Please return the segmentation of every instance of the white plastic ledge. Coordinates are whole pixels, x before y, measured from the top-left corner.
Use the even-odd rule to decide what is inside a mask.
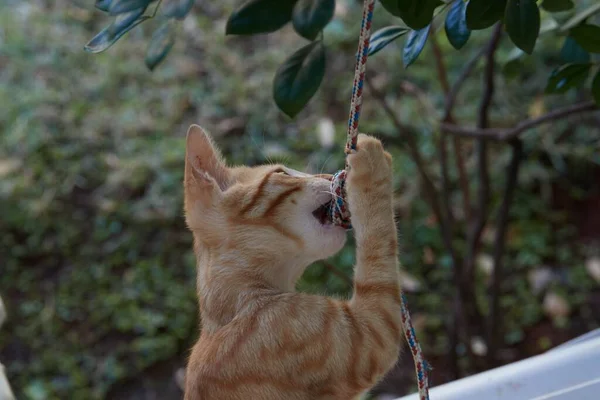
[[[573,340],[543,354],[439,386],[430,390],[430,400],[600,400],[600,329],[581,337]],[[418,394],[413,394],[396,400],[418,400]]]
[[[4,367],[0,362],[0,400],[14,400],[14,396],[11,390],[5,375]],[[6,313],[3,302],[0,296],[0,327],[2,326],[6,317]]]

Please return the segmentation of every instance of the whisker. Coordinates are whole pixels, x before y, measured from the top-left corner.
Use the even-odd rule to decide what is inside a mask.
[[[321,191],[318,193],[327,193],[331,195],[335,198],[337,198],[335,199],[342,197],[340,196],[339,196],[336,194],[330,191]]]
[[[259,145],[256,141],[253,135],[249,135],[250,137],[251,143],[255,150],[259,150],[258,151],[261,155],[262,158],[266,157],[265,156],[263,153],[263,152]]]
[[[332,158],[333,154],[330,154],[325,160],[323,163],[321,169],[320,167],[320,171],[319,174],[323,174],[323,172],[325,168],[328,161]]]
[[[311,170],[309,168],[311,165],[311,160],[309,159],[304,166],[302,170],[303,171],[306,173],[311,174]]]

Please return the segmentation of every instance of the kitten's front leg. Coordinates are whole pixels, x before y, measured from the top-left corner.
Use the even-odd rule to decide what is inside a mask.
[[[350,211],[357,244],[357,264],[355,274],[356,284],[384,282],[396,285],[398,277],[397,266],[397,236],[393,210],[392,193],[392,159],[390,154],[384,150],[380,140],[362,134],[358,136],[357,152],[348,156],[350,171],[348,176],[347,191]]]
[[[359,335],[368,338],[360,349],[354,349],[361,358],[371,360],[368,367],[360,362],[354,368],[359,371],[369,371],[364,375],[370,378],[369,384],[373,384],[379,379],[395,364],[402,339],[401,318],[401,296],[398,271],[397,250],[397,236],[392,203],[392,162],[390,154],[385,152],[380,140],[364,135],[359,135],[356,153],[347,156],[350,167],[347,180],[347,194],[356,241],[357,262],[355,267],[354,294],[349,304],[356,317]]]

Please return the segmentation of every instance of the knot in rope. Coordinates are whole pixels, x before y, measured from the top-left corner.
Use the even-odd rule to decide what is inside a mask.
[[[334,197],[329,208],[331,222],[336,225],[347,229],[351,229],[350,213],[347,206],[345,198],[346,197],[345,186],[346,170],[341,170],[335,173],[331,182],[330,190]]]

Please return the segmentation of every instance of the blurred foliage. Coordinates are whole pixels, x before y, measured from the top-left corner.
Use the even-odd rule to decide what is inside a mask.
[[[403,52],[403,63],[406,68],[417,59],[427,42],[431,28],[443,23],[446,37],[455,49],[460,50],[469,40],[472,30],[484,30],[500,22],[519,53],[532,54],[540,34],[567,37],[563,54],[567,55],[565,63],[579,61],[578,65],[563,65],[551,74],[547,87],[547,93],[562,93],[570,88],[583,86],[596,63],[589,63],[590,53],[600,54],[600,26],[593,23],[594,16],[600,12],[600,6],[592,0],[585,0],[575,3],[570,0],[553,0],[540,3],[534,0],[380,0],[369,4],[368,16],[372,16],[372,6],[378,3],[401,23],[408,33]],[[296,33],[312,42],[292,54],[281,64],[273,83],[273,97],[276,104],[284,113],[293,118],[303,109],[318,90],[325,72],[325,29],[333,18],[336,5],[336,0],[246,0],[228,16],[225,34],[230,35],[253,35],[276,32],[291,22]],[[113,21],[93,38],[84,48],[88,51],[96,53],[106,50],[133,28],[155,17],[165,21],[155,32],[147,50],[146,64],[150,70],[165,58],[173,43],[169,20],[182,19],[191,11],[193,0],[165,0],[165,9],[161,9],[163,0],[96,0],[96,7],[113,17]],[[373,40],[385,36],[387,40],[375,40],[376,46],[370,46],[369,53],[373,54],[403,35],[397,32],[390,35],[390,30],[399,26],[389,26],[374,33]],[[591,91],[595,99],[600,98],[600,71],[596,71]],[[577,60],[569,59],[576,54]],[[297,75],[303,79],[294,79]]]
[[[209,128],[231,162],[252,164],[277,160],[306,171],[333,171],[343,165],[343,142],[361,5],[338,1],[337,16],[325,28],[327,45],[337,51],[327,58],[328,74],[317,96],[293,124],[272,105],[269,83],[291,49],[307,44],[288,26],[277,35],[258,37],[224,37],[228,17],[239,4],[234,0],[195,3],[199,10],[171,28],[177,39],[168,58],[151,73],[141,65],[148,37],[162,22],[152,19],[133,30],[109,52],[92,57],[80,49],[90,35],[100,30],[99,12],[83,1],[7,0],[0,4],[0,292],[9,316],[0,333],[0,356],[19,399],[82,399],[125,398],[120,389],[132,381],[138,388],[155,365],[182,365],[198,330],[194,262],[190,238],[182,217],[183,138],[188,124],[199,123]],[[549,319],[570,335],[599,325],[588,299],[597,287],[584,268],[585,258],[596,251],[578,241],[577,230],[567,211],[552,207],[551,187],[559,184],[571,197],[586,198],[594,184],[586,180],[591,165],[600,165],[598,121],[581,119],[576,123],[561,122],[524,135],[527,154],[512,215],[507,254],[509,277],[504,298],[507,347],[516,348],[527,341],[529,328]],[[428,355],[445,355],[448,342],[445,327],[453,293],[449,258],[444,252],[437,225],[421,195],[415,167],[398,142],[395,129],[370,96],[363,107],[362,129],[382,136],[387,147],[394,153],[402,262],[413,288],[408,295]],[[403,51],[392,41],[368,67],[401,118],[420,127],[419,144],[433,175],[437,173],[434,120],[444,104],[428,47],[419,56],[419,68],[397,69]],[[500,62],[518,60],[518,67],[499,77],[498,95],[491,116],[494,126],[506,126],[582,96],[577,90],[551,98],[541,96],[548,74],[561,63],[562,42],[541,38],[535,47],[539,57],[513,57],[514,45],[503,43],[498,54]],[[298,288],[313,292],[347,295],[351,286],[328,267],[332,265],[348,277],[352,274],[353,242],[331,260],[309,267]],[[481,81],[473,77],[458,98],[457,119],[473,122]],[[446,59],[452,80],[490,33],[473,31],[469,48]],[[544,296],[552,290],[573,308],[572,320],[550,317],[544,311]],[[493,147],[491,173],[494,190],[502,187],[508,155],[502,147]],[[551,268],[551,278],[543,290],[534,291],[529,275],[543,267]],[[520,351],[516,358],[539,352],[558,343],[552,332],[538,339],[533,349]],[[486,310],[485,282],[489,279],[483,256],[477,276],[481,310]],[[380,8],[376,12],[376,28],[394,23],[394,18]],[[445,53],[455,50],[441,34],[438,42]],[[484,235],[484,256],[491,251],[491,235]],[[459,196],[454,189],[451,203],[459,210]],[[425,95],[409,95],[412,87],[418,87]],[[172,370],[160,378],[172,381]],[[464,246],[464,238],[456,237],[457,245]]]

